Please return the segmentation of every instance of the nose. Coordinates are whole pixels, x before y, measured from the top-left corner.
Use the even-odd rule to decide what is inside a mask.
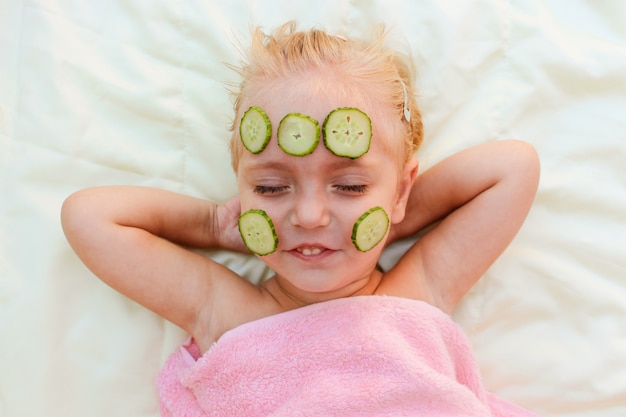
[[[291,223],[295,226],[307,229],[313,229],[319,227],[327,226],[330,221],[330,215],[326,199],[323,192],[319,192],[314,190],[309,190],[300,192],[296,197],[295,202],[291,216]]]

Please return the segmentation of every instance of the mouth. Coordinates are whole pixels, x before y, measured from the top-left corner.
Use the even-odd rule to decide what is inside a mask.
[[[325,250],[324,248],[316,247],[299,247],[301,248],[296,248],[296,251],[305,256],[314,256],[318,255],[324,251]]]
[[[329,254],[333,252],[332,250],[322,246],[314,245],[304,245],[306,246],[301,246],[294,249],[293,252],[300,257],[306,259],[319,258]]]

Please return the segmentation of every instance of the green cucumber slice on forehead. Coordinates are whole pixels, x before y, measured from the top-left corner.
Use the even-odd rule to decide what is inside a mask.
[[[252,209],[241,214],[238,220],[238,226],[240,234],[247,248],[252,252],[260,256],[268,255],[276,251],[278,243],[278,238],[272,221],[265,211],[258,209]]]
[[[353,107],[342,107],[334,110],[327,116],[323,124],[323,138],[325,146],[335,155],[355,159],[365,154],[369,150],[372,134],[372,127],[370,118],[362,111]]]
[[[352,234],[352,242],[359,251],[366,252],[374,248],[377,244],[381,242],[387,231],[389,226],[389,219],[387,214],[383,208],[379,206],[367,210],[354,224]]]
[[[243,115],[240,122],[239,131],[241,140],[245,148],[252,153],[255,154],[262,152],[270,141],[272,131],[270,119],[267,115],[260,107],[252,106]]]
[[[299,113],[289,113],[280,121],[277,131],[277,136],[278,144],[285,153],[296,156],[304,156],[313,152],[319,143],[320,131],[318,122],[314,119],[306,115]]]

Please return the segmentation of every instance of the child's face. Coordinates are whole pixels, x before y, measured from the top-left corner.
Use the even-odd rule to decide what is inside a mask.
[[[273,221],[279,241],[277,251],[260,259],[276,272],[278,280],[307,293],[325,293],[339,291],[371,276],[384,246],[384,240],[368,252],[358,252],[351,240],[352,229],[357,219],[370,208],[381,205],[389,216],[391,223],[402,221],[406,201],[403,190],[412,180],[416,170],[399,169],[396,160],[386,151],[381,139],[374,134],[369,152],[356,159],[335,156],[320,142],[312,154],[301,157],[288,155],[276,144],[276,127],[284,115],[295,112],[303,113],[317,120],[321,126],[326,116],[334,109],[341,106],[360,107],[349,100],[310,100],[305,96],[288,100],[272,99],[281,95],[265,96],[251,104],[263,108],[272,122],[273,135],[266,149],[254,155],[244,150],[239,162],[238,181],[242,210],[263,209]]]

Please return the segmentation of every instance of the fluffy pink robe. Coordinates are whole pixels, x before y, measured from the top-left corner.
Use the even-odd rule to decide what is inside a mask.
[[[468,341],[462,330],[445,313],[424,302],[387,296],[363,296],[334,300],[290,311],[245,324],[224,334],[202,357],[192,339],[170,357],[158,379],[162,415],[175,417],[190,416],[226,416],[230,417],[279,416],[291,417],[302,416],[446,416],[531,416],[535,415],[487,392],[483,387],[478,369]]]

